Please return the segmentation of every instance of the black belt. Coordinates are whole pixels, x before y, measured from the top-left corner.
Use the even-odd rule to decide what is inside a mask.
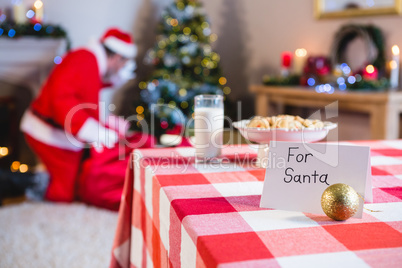
[[[64,128],[59,124],[54,121],[54,120],[39,113],[33,109],[31,107],[31,112],[40,119],[50,125],[56,128],[64,130]]]

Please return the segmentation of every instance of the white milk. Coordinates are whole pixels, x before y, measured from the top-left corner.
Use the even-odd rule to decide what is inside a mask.
[[[195,138],[196,158],[210,158],[219,156],[221,152],[221,148],[223,143],[223,137],[224,113],[223,108],[207,108],[204,107],[200,108],[196,108],[194,117],[195,131]]]

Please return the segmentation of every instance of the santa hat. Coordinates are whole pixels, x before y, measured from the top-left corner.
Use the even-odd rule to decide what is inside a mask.
[[[101,43],[105,45],[107,48],[116,53],[126,58],[130,58],[130,59],[135,57],[137,53],[137,48],[133,41],[129,33],[124,32],[117,28],[109,28],[102,37],[101,39]]]

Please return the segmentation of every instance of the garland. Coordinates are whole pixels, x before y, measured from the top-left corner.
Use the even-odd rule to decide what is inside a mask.
[[[67,41],[67,50],[71,49],[70,48],[70,41],[65,30],[61,26],[49,24],[31,23],[17,24],[5,21],[5,22],[0,23],[0,38],[16,38],[25,36],[43,38],[65,38]]]

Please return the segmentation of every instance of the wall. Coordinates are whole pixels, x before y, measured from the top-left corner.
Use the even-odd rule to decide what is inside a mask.
[[[210,18],[213,32],[218,33],[219,39],[214,45],[215,50],[221,55],[223,71],[228,78],[228,82],[232,89],[231,99],[243,100],[243,117],[247,117],[253,114],[253,97],[248,91],[248,85],[252,83],[260,83],[263,75],[278,73],[280,62],[280,53],[285,50],[293,51],[297,48],[305,47],[310,55],[328,55],[334,33],[338,30],[341,25],[352,22],[361,24],[372,23],[381,28],[385,32],[389,57],[391,45],[398,44],[402,49],[402,16],[381,16],[347,19],[315,20],[313,16],[313,0],[286,0],[278,1],[256,0],[202,0]],[[73,47],[84,45],[90,36],[99,36],[106,27],[115,25],[132,32],[139,47],[139,55],[137,59],[139,66],[137,73],[140,77],[144,77],[149,73],[150,69],[142,64],[142,59],[147,49],[153,45],[155,25],[159,17],[160,10],[172,0],[72,0],[66,1],[58,0],[43,0],[45,8],[45,13],[49,22],[61,24],[66,28],[71,38]],[[12,0],[0,0],[1,7]]]

